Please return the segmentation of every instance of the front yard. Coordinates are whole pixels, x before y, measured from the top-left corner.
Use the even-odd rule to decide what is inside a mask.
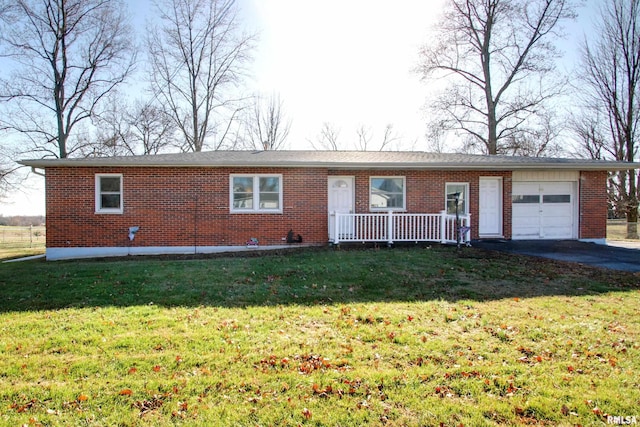
[[[609,416],[640,417],[640,317],[640,275],[587,268],[576,265],[463,248],[439,247],[341,251],[326,249],[248,258],[154,259],[54,262],[35,261],[3,265],[0,269],[0,425],[119,425],[123,426],[206,425],[452,426],[513,425],[603,425]]]

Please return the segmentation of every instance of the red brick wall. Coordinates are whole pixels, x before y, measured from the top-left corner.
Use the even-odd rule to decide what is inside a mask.
[[[249,238],[256,237],[261,245],[281,244],[290,229],[301,235],[306,243],[327,243],[327,190],[326,169],[293,169],[163,168],[47,168],[47,247],[100,247],[145,246],[215,246],[244,245]],[[231,173],[268,173],[283,174],[283,213],[263,213],[229,214],[229,177]],[[95,214],[95,177],[96,173],[123,173],[123,214]],[[127,237],[129,226],[139,226],[140,230],[132,243]]]
[[[258,238],[260,245],[279,245],[290,229],[303,236],[305,243],[323,244],[327,242],[327,175],[354,176],[356,189],[356,213],[369,212],[369,176],[406,176],[407,213],[437,213],[445,208],[445,183],[450,182],[469,183],[469,200],[472,238],[477,238],[479,177],[503,176],[503,229],[505,238],[511,238],[511,172],[463,171],[413,171],[329,170],[322,168],[112,168],[47,168],[46,190],[47,198],[47,247],[108,247],[139,246],[229,246],[243,245],[252,237]],[[278,214],[254,213],[229,214],[229,179],[231,173],[264,174],[283,174],[283,212]],[[606,172],[581,172],[580,191],[580,238],[604,238],[606,231]],[[95,177],[96,173],[123,173],[124,214],[95,214]],[[130,242],[127,236],[130,226],[140,226],[134,241]]]
[[[606,238],[607,200],[606,184],[607,176],[607,171],[582,171],[580,176],[579,189],[579,198],[580,202],[579,213],[580,228],[579,235],[579,239],[599,239]]]
[[[503,223],[504,237],[508,239],[512,238],[512,174],[513,173],[509,172],[505,175],[505,179],[503,181]]]

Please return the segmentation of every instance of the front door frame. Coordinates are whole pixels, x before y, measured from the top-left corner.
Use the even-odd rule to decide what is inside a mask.
[[[336,211],[335,206],[333,203],[331,189],[334,182],[341,180],[345,180],[350,182],[350,188],[351,192],[350,201],[350,206],[348,208],[343,208],[341,213],[354,213],[355,201],[355,176],[341,176],[343,175],[336,176],[332,175],[328,176],[327,189],[328,225],[328,235],[330,240],[333,235],[333,231],[335,224],[335,215]]]
[[[486,237],[501,238],[504,236],[504,229],[503,212],[504,208],[503,185],[503,177],[495,176],[479,177],[478,212],[479,216],[478,221],[478,236],[488,238]],[[483,212],[482,206],[483,190],[482,181],[491,181],[497,181],[498,187],[497,194],[497,198],[493,207],[494,213]],[[484,223],[484,216],[490,214],[497,215],[497,218],[492,219],[497,222],[494,230],[483,230],[480,225]]]

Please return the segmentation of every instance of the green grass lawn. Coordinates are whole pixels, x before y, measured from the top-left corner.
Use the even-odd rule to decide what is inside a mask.
[[[287,254],[267,254],[257,257],[219,257],[192,259],[142,258],[123,260],[56,262],[34,261],[0,265],[0,425],[131,426],[207,425],[244,426],[361,426],[606,425],[607,415],[640,417],[640,275],[465,248],[436,247],[374,250],[308,250]]]

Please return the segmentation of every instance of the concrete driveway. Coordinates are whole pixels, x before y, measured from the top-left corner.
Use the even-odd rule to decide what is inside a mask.
[[[640,243],[630,242],[612,242],[606,245],[565,240],[527,240],[523,241],[501,240],[478,240],[472,242],[472,246],[479,248],[554,259],[564,261],[574,262],[598,267],[633,272],[640,272]]]

